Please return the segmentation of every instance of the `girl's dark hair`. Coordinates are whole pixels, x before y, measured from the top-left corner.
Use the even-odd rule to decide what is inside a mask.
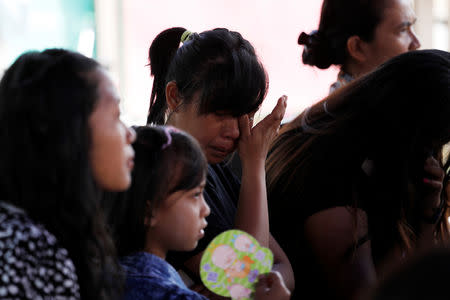
[[[302,32],[299,37],[298,44],[305,45],[302,56],[303,63],[317,67],[321,69],[326,69],[332,65],[343,65],[348,57],[347,48],[347,41],[349,37],[356,35],[360,37],[363,41],[369,42],[373,40],[375,29],[383,18],[384,9],[387,4],[387,0],[324,0],[322,5],[319,29],[309,34]]]
[[[441,51],[429,50],[408,52],[388,61],[377,70],[353,82],[314,105],[291,122],[285,125],[273,144],[266,164],[268,191],[277,201],[269,201],[271,216],[275,219],[295,217],[297,203],[282,200],[283,194],[298,195],[299,201],[313,201],[346,196],[351,199],[351,184],[357,182],[364,161],[369,158],[375,167],[371,175],[368,195],[355,199],[353,205],[364,209],[367,213],[373,253],[375,259],[384,257],[394,244],[400,244],[407,252],[414,244],[417,233],[414,229],[419,217],[417,200],[421,195],[425,159],[431,152],[440,161],[447,175],[444,180],[444,187],[448,184],[450,168],[449,158],[441,155],[444,145],[450,142],[450,53]],[[444,239],[449,235],[447,218],[441,218],[437,232],[437,238]],[[448,212],[447,202],[444,202],[444,211]],[[270,223],[275,228],[281,224]]]
[[[143,250],[145,241],[146,227],[144,220],[146,216],[151,216],[154,209],[160,206],[169,195],[177,191],[194,189],[205,179],[207,167],[206,159],[197,141],[188,134],[170,127],[160,126],[142,126],[135,128],[137,138],[133,145],[135,152],[135,166],[132,172],[132,185],[128,191],[120,193],[111,193],[109,196],[113,201],[108,214],[119,256],[124,256]]]
[[[251,44],[246,40],[239,33],[222,28],[206,31],[199,34],[193,33],[188,40],[180,47],[180,39],[186,29],[177,27],[168,29],[160,33],[151,44],[149,51],[149,58],[151,73],[154,77],[147,123],[164,124],[167,109],[165,89],[168,82],[175,81],[179,92],[185,104],[192,103],[195,93],[199,92],[199,114],[222,111],[238,116],[257,110],[265,97],[268,86],[267,76],[263,67],[259,61]]]
[[[90,129],[88,121],[98,99],[97,82],[94,72],[99,66],[97,62],[80,54],[61,49],[51,49],[41,52],[31,52],[21,55],[6,71],[0,83],[0,138],[3,142],[0,148],[0,192],[1,198],[25,210],[30,217],[43,225],[55,235],[61,245],[68,250],[70,258],[75,263],[82,299],[111,299],[116,297],[118,284],[111,282],[117,269],[113,244],[105,228],[103,218],[98,206],[99,191],[95,184],[91,169],[89,156],[90,146]]]

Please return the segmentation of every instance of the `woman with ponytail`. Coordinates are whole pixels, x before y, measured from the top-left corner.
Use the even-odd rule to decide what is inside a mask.
[[[225,230],[236,228],[246,231],[255,237],[262,246],[271,248],[275,258],[275,269],[280,271],[288,287],[293,288],[293,276],[291,267],[284,253],[270,234],[269,229],[264,166],[269,144],[276,135],[286,108],[286,96],[281,97],[272,113],[253,127],[253,117],[267,94],[268,82],[264,68],[257,58],[253,46],[238,33],[220,28],[199,33],[192,33],[183,28],[170,28],[160,33],[151,44],[149,54],[151,73],[154,77],[148,120],[148,123],[171,125],[187,132],[195,138],[199,143],[208,163],[208,172],[204,194],[205,199],[212,212],[207,218],[208,226],[205,230],[205,237],[201,239],[196,249],[186,254],[176,253],[168,257],[169,261],[189,275],[195,282],[199,283],[199,264],[202,252],[213,238]],[[237,148],[242,164],[242,183],[236,177],[225,162]]]
[[[304,46],[302,58],[304,64],[315,66],[321,69],[326,69],[333,65],[339,66],[340,70],[337,81],[330,88],[330,93],[354,79],[371,71],[388,59],[405,52],[418,49],[420,44],[412,28],[416,20],[411,0],[323,0],[319,28],[309,34],[302,32],[297,43]]]

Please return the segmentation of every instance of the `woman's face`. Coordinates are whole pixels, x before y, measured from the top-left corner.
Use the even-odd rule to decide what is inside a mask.
[[[366,43],[367,59],[365,68],[367,72],[374,69],[379,65],[393,57],[408,51],[415,50],[420,47],[420,43],[413,29],[416,19],[411,0],[394,0],[390,1],[385,1],[388,5],[383,12],[383,18],[379,25],[375,29],[374,39],[370,42]]]
[[[91,131],[91,139],[90,160],[95,181],[101,188],[111,191],[119,191],[127,189],[131,182],[131,171],[133,167],[134,151],[131,146],[135,139],[135,135],[134,131],[126,126],[120,119],[119,97],[110,77],[103,69],[97,69],[96,74],[98,81],[98,98],[94,109],[89,119],[89,123]]]
[[[234,117],[229,114],[213,113],[199,115],[198,110],[198,106],[195,100],[190,104],[182,104],[177,110],[173,112],[168,122],[169,124],[187,132],[197,139],[207,159],[208,163],[212,164],[221,162],[236,149],[240,133],[238,122],[238,118]]]

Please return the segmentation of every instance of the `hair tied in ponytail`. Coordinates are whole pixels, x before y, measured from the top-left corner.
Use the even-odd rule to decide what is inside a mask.
[[[182,35],[180,41],[181,43],[185,43],[186,41],[190,40],[191,36],[192,37],[193,34],[194,33],[188,30],[186,30]]]

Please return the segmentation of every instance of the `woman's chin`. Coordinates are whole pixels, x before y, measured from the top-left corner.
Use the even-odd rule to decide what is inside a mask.
[[[215,164],[220,163],[227,159],[230,155],[231,153],[228,152],[224,153],[226,152],[211,151],[206,154],[207,160],[209,164]]]

